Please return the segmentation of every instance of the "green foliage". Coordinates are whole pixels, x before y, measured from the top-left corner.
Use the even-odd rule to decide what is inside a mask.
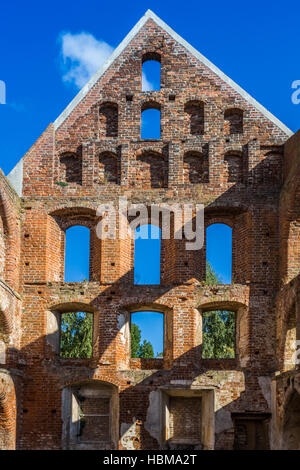
[[[139,349],[139,357],[142,358],[154,358],[154,353],[153,348],[151,343],[145,340],[144,340]]]
[[[92,346],[93,324],[93,315],[89,313],[77,312],[73,312],[69,313],[63,313],[61,316],[61,326],[60,349],[60,356],[66,358],[88,358],[92,357]]]
[[[154,358],[154,353],[153,348],[151,343],[145,340],[141,344],[141,331],[139,327],[139,326],[134,323],[131,323],[131,357],[134,358]]]
[[[203,358],[234,358],[235,354],[235,313],[227,311],[212,311],[203,313],[203,326],[202,355]],[[210,263],[208,261],[206,267],[206,285],[214,286],[222,283],[222,282],[217,273],[213,269]]]
[[[203,330],[202,353],[202,358],[234,358],[235,354],[235,313],[227,311],[212,311],[203,313]]]
[[[59,182],[54,183],[59,186],[64,187],[68,186],[68,183],[67,182],[57,181]]]
[[[139,356],[139,350],[141,338],[141,332],[139,327],[135,323],[131,323],[131,357],[134,358],[138,358]]]
[[[217,274],[213,269],[210,263],[207,260],[206,267],[206,284],[211,285],[217,285],[221,283],[222,283],[221,280]]]

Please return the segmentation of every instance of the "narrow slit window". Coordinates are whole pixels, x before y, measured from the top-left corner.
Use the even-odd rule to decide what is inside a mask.
[[[227,311],[208,311],[203,313],[202,320],[202,357],[208,359],[215,359],[222,358],[220,359],[235,358],[235,312]]]
[[[131,358],[163,358],[164,348],[164,313],[146,311],[144,312],[131,313],[131,323],[130,327],[131,337]]]
[[[64,358],[91,358],[92,356],[93,319],[93,314],[84,312],[69,312],[61,314],[60,329],[60,356]]]
[[[138,226],[135,232],[134,268],[134,285],[151,285],[160,284],[160,265],[161,243],[161,229],[154,225],[148,225]]]
[[[73,226],[66,231],[65,242],[65,282],[82,282],[89,279],[89,268],[90,246],[90,231],[88,228],[81,226]]]
[[[161,63],[157,60],[147,60],[143,62],[142,69],[142,91],[156,91],[160,90],[161,84]]]
[[[159,109],[153,107],[142,110],[141,119],[141,139],[160,139],[161,133],[161,113]]]
[[[206,231],[206,282],[209,284],[231,284],[232,280],[232,229],[228,225],[216,223],[209,226]]]

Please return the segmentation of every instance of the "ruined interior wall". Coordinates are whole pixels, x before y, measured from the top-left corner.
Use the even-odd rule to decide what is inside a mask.
[[[19,447],[25,449],[61,449],[63,432],[61,418],[66,406],[62,398],[62,390],[75,384],[92,380],[114,385],[118,392],[120,411],[113,445],[125,449],[157,449],[164,446],[161,436],[160,388],[174,386],[187,390],[194,386],[211,387],[215,392],[215,449],[232,449],[234,445],[234,428],[232,413],[250,411],[261,414],[270,411],[270,375],[275,369],[275,298],[280,278],[278,270],[279,244],[278,230],[280,182],[276,175],[282,163],[282,145],[287,137],[239,95],[224,84],[150,20],[58,129],[50,126],[24,158],[23,205],[21,247],[21,290],[23,301],[20,354],[22,372],[31,379],[25,382],[21,432]],[[63,283],[63,232],[70,223],[66,214],[60,226],[51,216],[71,209],[72,223],[83,217],[90,227],[96,224],[95,214],[99,204],[113,201],[117,207],[119,195],[126,195],[130,203],[158,204],[162,202],[203,203],[207,210],[230,217],[235,230],[234,255],[234,284],[226,286],[205,286],[205,247],[200,251],[186,252],[184,239],[170,243],[164,251],[162,270],[164,282],[159,286],[133,286],[133,243],[129,240],[107,240],[100,244],[93,235],[91,255],[94,260],[91,282]],[[51,345],[48,314],[54,305],[69,308],[75,304],[97,311],[94,351],[92,359],[62,359]],[[201,355],[202,345],[199,341],[199,308],[203,305],[220,308],[225,302],[247,312],[241,319],[240,344],[244,352],[236,361],[221,360],[205,361]],[[167,354],[165,360],[131,361],[127,308],[133,306],[153,306],[169,314]],[[150,188],[149,180],[140,185],[137,162],[140,156],[150,152],[164,156],[166,187]],[[160,54],[162,68],[161,91],[141,92],[141,63],[144,53],[154,50]],[[140,140],[140,113],[149,101],[160,105],[161,111],[161,139],[157,141]],[[193,151],[204,155],[203,170],[205,174],[199,183],[184,180],[184,155]],[[103,152],[111,152],[120,159],[118,178],[113,182],[104,180],[98,159]],[[243,112],[243,133],[228,134],[228,127],[224,122],[225,110],[239,107]],[[228,163],[224,157],[229,152],[238,152],[242,159],[242,178],[229,182]],[[203,102],[203,114],[192,128],[185,124],[187,117],[186,102]],[[67,151],[81,159],[82,174],[78,179],[78,161],[74,173],[63,172],[60,159]],[[161,181],[160,165],[153,165],[153,179]],[[13,263],[8,270],[8,277],[14,280]],[[115,103],[110,109],[101,109],[104,103]],[[269,159],[269,151],[277,152],[278,158]]]

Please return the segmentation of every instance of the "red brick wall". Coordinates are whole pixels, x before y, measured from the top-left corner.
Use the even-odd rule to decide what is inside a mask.
[[[155,449],[163,446],[149,422],[159,387],[210,387],[215,389],[216,448],[232,448],[234,436],[231,413],[249,411],[258,413],[270,411],[262,380],[277,369],[275,349],[285,321],[283,301],[278,319],[275,308],[275,297],[285,277],[291,278],[298,273],[297,225],[289,226],[296,183],[287,181],[293,164],[288,152],[297,153],[288,146],[283,162],[283,145],[287,138],[284,133],[163,31],[150,19],[142,29],[55,132],[52,124],[24,157],[23,197],[21,203],[8,186],[2,190],[10,202],[1,202],[1,210],[11,207],[0,227],[0,258],[5,257],[5,280],[22,295],[22,323],[16,321],[18,354],[14,356],[24,377],[22,416],[17,447],[24,449],[60,449],[62,445],[62,389],[69,385],[94,380],[108,382],[118,387],[120,412],[119,447]],[[199,251],[185,251],[185,240],[166,240],[162,242],[161,286],[133,286],[134,244],[128,237],[123,240],[100,240],[95,236],[97,206],[113,201],[117,205],[119,195],[125,195],[131,203],[196,203],[205,205],[205,223],[227,223],[233,228],[233,284],[229,286],[205,286],[205,246]],[[49,345],[47,312],[58,306],[68,309],[75,305],[94,313],[94,349],[92,359],[61,359]],[[243,354],[235,361],[203,361],[199,333],[201,309],[225,307],[240,313],[239,344]],[[133,307],[155,309],[168,315],[166,358],[162,361],[131,361],[129,352],[128,319]],[[91,229],[90,283],[64,283],[64,261],[65,229],[77,224],[84,225]],[[161,57],[161,91],[141,92],[141,67],[143,55],[154,52]],[[140,137],[141,111],[151,103],[161,108],[161,140],[143,142]],[[282,192],[281,168],[285,173],[285,185]],[[197,420],[192,432],[198,434]],[[190,409],[191,420],[196,410]],[[18,299],[14,311],[19,312]]]

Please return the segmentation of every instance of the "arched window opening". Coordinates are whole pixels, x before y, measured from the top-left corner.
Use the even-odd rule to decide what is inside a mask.
[[[130,327],[131,339],[131,358],[163,358],[164,354],[164,315],[163,313],[147,311],[140,311],[131,314],[131,323]]]
[[[231,284],[232,280],[232,228],[224,224],[216,223],[207,227],[206,232],[206,282],[209,284]]]
[[[238,183],[243,181],[243,157],[240,153],[232,152],[228,152],[225,156],[224,160],[227,166],[227,178],[228,182],[231,182]]]
[[[65,243],[65,282],[82,282],[89,279],[89,269],[90,247],[90,230],[86,227],[76,225],[78,226],[73,226],[66,230]]]
[[[142,65],[142,91],[155,91],[160,90],[161,84],[161,58],[159,54],[155,53],[148,53],[143,56]]]
[[[235,358],[235,313],[227,310],[220,310],[218,311],[207,311],[203,313],[202,318],[202,358],[211,359],[218,359]]]
[[[60,325],[60,356],[64,358],[92,358],[93,329],[93,314],[85,312],[68,312],[61,314]]]
[[[143,106],[141,114],[141,139],[147,139],[154,140],[160,139],[161,135],[161,115],[160,106],[156,103],[148,103]]]
[[[111,152],[102,152],[99,157],[99,180],[100,184],[106,184],[111,183],[118,184],[119,180],[118,175],[118,159],[116,155]]]
[[[148,224],[150,225],[144,225],[136,228],[135,235],[134,260],[134,285],[151,285],[160,284],[160,267],[161,245],[161,229],[154,225]]]
[[[60,157],[60,175],[58,183],[73,183],[82,184],[82,158],[77,155],[70,153],[66,153]]]
[[[184,156],[184,180],[185,184],[197,184],[203,182],[206,176],[203,173],[203,155],[198,152],[187,152]]]
[[[242,134],[243,132],[243,111],[239,109],[233,108],[225,111],[224,116],[224,133],[225,135],[236,134]]]
[[[190,101],[185,104],[184,110],[185,118],[185,133],[193,135],[200,135],[204,134],[204,104],[199,101]]]
[[[118,137],[118,105],[114,103],[103,103],[100,107],[99,111],[100,131],[100,137]]]
[[[167,183],[167,166],[164,157],[158,153],[148,151],[150,152],[145,152],[138,156],[136,160],[137,163],[136,168],[136,186],[143,188],[161,188],[166,187]]]

